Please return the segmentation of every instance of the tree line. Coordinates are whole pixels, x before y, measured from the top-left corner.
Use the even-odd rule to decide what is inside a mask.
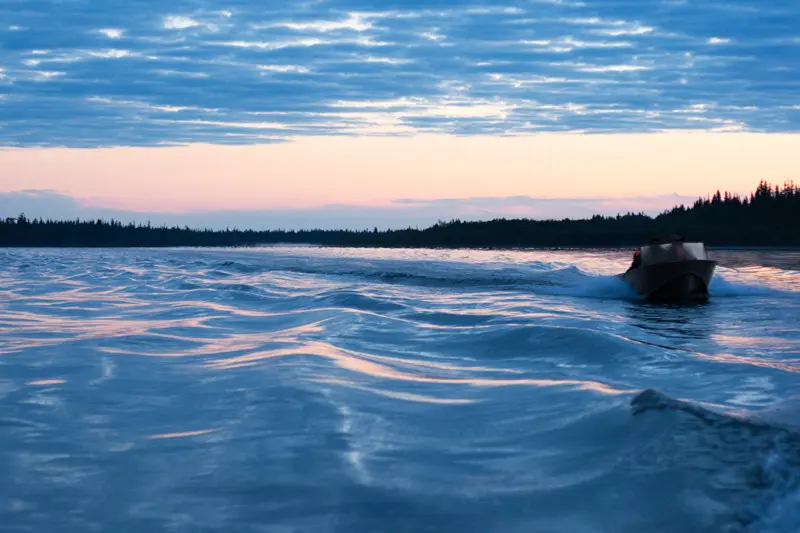
[[[426,229],[411,228],[396,230],[270,230],[262,231],[233,229],[217,230],[145,224],[124,223],[114,220],[60,220],[28,219],[24,214],[0,220],[0,247],[218,247],[253,246],[282,243],[366,247],[558,247],[581,246],[635,246],[649,241],[651,237],[678,233],[693,241],[702,241],[711,246],[800,246],[800,189],[791,181],[781,187],[761,181],[754,192],[744,197],[726,192],[699,199],[691,206],[679,205],[654,217],[639,212],[572,220],[497,219],[477,222],[460,220],[442,221]]]

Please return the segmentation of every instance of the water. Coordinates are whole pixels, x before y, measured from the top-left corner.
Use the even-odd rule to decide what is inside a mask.
[[[800,379],[800,252],[717,251],[720,266],[709,305],[656,306],[643,303],[612,275],[628,267],[629,251],[516,252],[273,248],[250,250],[0,250],[0,531],[229,532],[733,532],[764,533],[796,531],[800,525]]]

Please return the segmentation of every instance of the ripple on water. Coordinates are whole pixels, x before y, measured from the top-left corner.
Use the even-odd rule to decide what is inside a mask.
[[[0,458],[0,521],[11,530],[176,530],[295,531],[684,531],[789,532],[795,527],[800,440],[794,428],[800,329],[800,280],[792,257],[769,254],[770,266],[722,267],[709,305],[690,307],[651,306],[638,301],[614,275],[628,266],[628,251],[446,251],[283,248],[256,250],[18,250],[3,252],[7,267],[0,275]]]

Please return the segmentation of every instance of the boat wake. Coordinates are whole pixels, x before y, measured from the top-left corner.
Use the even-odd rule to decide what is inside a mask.
[[[736,297],[759,296],[774,296],[789,295],[795,292],[785,288],[779,288],[762,285],[751,282],[749,283],[728,278],[718,274],[712,280],[710,290],[710,294],[715,297]]]
[[[702,496],[697,503],[706,510],[709,530],[736,533],[782,533],[794,530],[800,516],[797,505],[800,501],[800,430],[796,427],[775,423],[749,415],[719,412],[714,408],[675,399],[649,388],[636,395],[631,402],[631,413],[646,429],[645,445],[630,464],[651,475],[660,472],[680,473]]]
[[[627,300],[641,299],[631,287],[622,280],[618,273],[610,273],[607,265],[599,272],[593,271],[593,265],[577,265],[559,261],[495,262],[477,262],[444,260],[392,260],[363,257],[325,257],[281,255],[269,253],[236,261],[219,262],[208,265],[217,275],[254,275],[278,272],[290,274],[320,276],[336,276],[343,282],[372,282],[448,289],[461,287],[472,290],[524,290],[538,295]],[[730,271],[720,266],[708,292],[715,297],[778,296],[791,294],[800,288],[800,272],[790,272],[792,283],[781,287],[772,287],[759,283],[758,279],[745,280],[740,276],[728,279]]]

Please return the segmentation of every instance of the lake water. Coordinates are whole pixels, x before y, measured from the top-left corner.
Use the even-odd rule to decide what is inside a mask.
[[[616,532],[795,532],[800,523],[800,252],[711,251],[720,263],[708,305],[654,306],[642,302],[614,275],[628,268],[630,251],[479,251],[363,250],[294,247],[239,250],[0,250],[0,529],[4,532],[412,532]]]

